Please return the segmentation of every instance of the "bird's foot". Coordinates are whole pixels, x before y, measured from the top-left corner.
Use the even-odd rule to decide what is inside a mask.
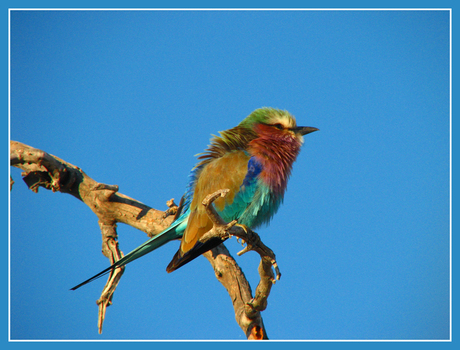
[[[260,244],[260,237],[256,234],[250,229],[247,226],[239,224],[235,224],[238,226],[242,228],[245,233],[245,238],[239,237],[240,240],[241,238],[241,243],[242,245],[246,244],[246,245],[243,250],[242,250],[236,254],[240,256],[249,251]]]

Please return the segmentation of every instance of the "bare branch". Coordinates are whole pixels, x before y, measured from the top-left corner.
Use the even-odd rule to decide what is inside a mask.
[[[22,174],[26,183],[31,190],[37,192],[39,187],[70,194],[87,204],[94,213],[105,223],[116,222],[124,223],[145,232],[151,238],[162,231],[170,225],[174,217],[164,217],[164,212],[152,208],[140,202],[118,192],[118,186],[99,183],[91,178],[79,168],[52,155],[16,141],[11,141],[10,152],[10,164],[25,171]]]
[[[167,202],[168,209],[164,213],[118,192],[118,186],[99,183],[91,178],[79,168],[52,155],[16,141],[10,141],[10,164],[23,170],[23,179],[32,191],[38,192],[39,187],[70,194],[87,204],[98,217],[103,240],[102,253],[110,259],[111,264],[123,257],[118,245],[116,228],[118,222],[127,224],[144,232],[151,238],[169,226],[180,212],[181,202],[178,207],[173,200]],[[224,196],[229,190],[221,190],[207,197],[203,203],[215,226],[201,240],[205,240],[216,236],[224,240],[233,235],[247,241],[247,246],[238,256],[252,249],[261,255],[261,261],[259,268],[260,281],[253,299],[250,285],[238,265],[223,244],[204,254],[213,267],[216,277],[226,288],[233,302],[236,320],[245,333],[248,339],[268,339],[260,313],[266,308],[268,295],[275,278],[272,270],[274,266],[277,280],[281,276],[273,252],[262,243],[257,233],[232,221],[228,224],[223,221],[210,203],[220,196]],[[99,307],[98,327],[101,334],[107,306],[111,305],[114,292],[124,271],[124,266],[112,271],[97,303]],[[10,182],[11,188],[14,182],[11,177]]]
[[[125,269],[125,266],[121,266],[111,271],[108,281],[104,287],[100,297],[97,301],[99,308],[98,327],[100,335],[102,332],[102,328],[105,317],[106,308],[112,304],[112,297]],[[117,240],[118,236],[116,231],[117,225],[113,223],[106,224],[99,220],[99,224],[101,231],[103,244],[102,245],[102,253],[110,259],[110,264],[113,264],[124,256],[119,247]]]
[[[117,240],[116,223],[119,222],[127,224],[144,232],[151,237],[167,228],[175,218],[165,216],[165,212],[157,210],[118,192],[118,186],[99,183],[92,179],[79,168],[52,155],[45,152],[15,141],[10,142],[10,164],[25,171],[22,174],[24,181],[32,191],[38,192],[39,187],[70,194],[87,204],[99,219],[99,224],[102,235],[102,253],[109,258],[111,265],[124,256],[119,248]],[[123,273],[125,267],[121,267],[112,271],[97,303],[99,307],[98,327],[101,334],[102,326],[105,316],[106,308],[112,304],[112,297]],[[169,210],[174,210],[175,205],[173,201],[168,201]],[[10,187],[14,181],[10,178]]]

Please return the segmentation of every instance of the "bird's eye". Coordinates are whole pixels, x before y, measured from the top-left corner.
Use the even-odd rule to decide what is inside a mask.
[[[284,128],[282,124],[281,123],[277,123],[273,125],[274,127],[280,130],[282,130]]]

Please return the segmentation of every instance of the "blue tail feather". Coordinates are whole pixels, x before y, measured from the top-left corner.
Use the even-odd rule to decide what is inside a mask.
[[[86,284],[95,280],[107,274],[116,268],[127,264],[145,255],[167,243],[173,240],[180,239],[184,231],[188,215],[184,214],[176,220],[171,226],[159,234],[153,237],[126,255],[121,259],[117,261],[112,265],[85,281],[70,289],[75,290]],[[184,222],[185,225],[181,226]]]

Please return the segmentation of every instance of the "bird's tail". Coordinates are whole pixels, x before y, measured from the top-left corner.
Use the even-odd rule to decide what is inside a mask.
[[[210,239],[204,243],[199,241],[188,251],[184,253],[179,249],[174,256],[172,260],[167,267],[166,270],[169,273],[176,270],[182,266],[193,260],[197,257],[206,252],[216,247],[224,241],[220,237],[216,237]]]
[[[95,280],[101,277],[110,272],[114,269],[125,265],[133,261],[158,248],[172,240],[179,239],[182,237],[183,230],[177,228],[187,218],[184,214],[182,219],[180,218],[175,221],[172,225],[165,230],[159,234],[153,237],[129,253],[109,267],[83,282],[70,289],[75,290],[86,284]]]

